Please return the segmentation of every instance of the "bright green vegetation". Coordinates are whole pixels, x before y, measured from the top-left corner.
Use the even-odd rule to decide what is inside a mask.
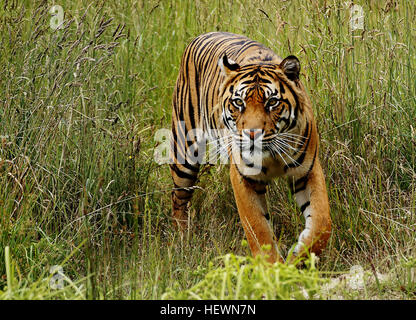
[[[162,296],[163,299],[209,299],[214,300],[218,299],[223,300],[229,299],[236,300],[240,299],[247,300],[274,299],[305,299],[319,294],[321,285],[326,284],[324,280],[319,278],[319,274],[314,265],[307,269],[303,270],[299,270],[293,265],[283,264],[271,266],[263,259],[259,256],[255,258],[247,257],[237,257],[231,254],[222,257],[223,266],[217,267],[211,262],[206,269],[198,267],[197,272],[204,274],[204,279],[191,288],[182,292],[176,288],[169,288],[167,293]]]
[[[0,6],[0,298],[56,299],[153,299],[182,297],[251,298],[279,298],[303,298],[295,288],[284,285],[294,281],[312,297],[324,298],[373,299],[415,298],[416,286],[416,169],[416,7],[413,0],[403,0],[392,6],[389,1],[361,1],[365,18],[364,30],[350,31],[350,9],[343,1],[190,1],[62,1],[54,2],[10,1]],[[216,30],[240,33],[264,43],[281,56],[296,55],[302,63],[302,79],[310,93],[321,134],[320,156],[327,180],[333,223],[333,233],[327,249],[315,268],[300,270],[285,265],[266,268],[263,260],[239,257],[248,254],[232,193],[226,166],[205,168],[191,208],[192,228],[182,240],[172,227],[170,216],[170,192],[172,185],[167,165],[158,165],[153,159],[156,130],[170,127],[171,96],[183,50],[188,42],[198,34]],[[282,251],[287,252],[303,229],[303,219],[290,194],[285,181],[277,179],[268,192],[269,208]],[[335,285],[329,295],[320,292],[327,280],[348,272],[356,264],[365,270],[364,286]],[[50,289],[50,268],[61,264],[66,279],[62,290]],[[64,22],[61,29],[51,30],[49,9],[55,3],[64,9]],[[281,282],[281,290],[270,288],[268,280]]]

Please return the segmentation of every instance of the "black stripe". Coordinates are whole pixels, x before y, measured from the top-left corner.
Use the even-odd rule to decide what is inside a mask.
[[[253,179],[243,175],[240,172],[240,174],[242,177],[244,179],[251,184],[257,184],[255,183],[262,184],[266,185],[266,182],[258,180]]]
[[[301,150],[302,150],[305,144],[305,142],[308,138],[309,126],[309,122],[306,122],[306,125],[303,133],[302,134],[301,143],[302,143],[300,147],[294,154],[295,155]]]
[[[312,132],[312,126],[311,128],[307,138],[304,139],[307,140],[306,144],[302,153],[295,161],[296,162],[292,162],[284,166],[284,170],[285,172],[290,168],[294,168],[299,166],[302,165],[302,164],[307,153],[310,140]]]
[[[199,171],[199,165],[195,166],[192,165],[187,161],[186,160],[184,164],[180,164],[189,170],[194,171],[192,172],[198,173]]]
[[[194,192],[194,188],[188,187],[182,187],[176,184],[175,181],[173,181],[174,189],[176,189],[171,192],[175,193],[175,191],[183,191],[187,192],[192,193]]]
[[[248,183],[252,184],[256,184],[267,185],[267,182],[262,181],[260,180],[256,180],[248,177],[242,174],[237,166],[235,164],[235,169],[236,167],[237,171],[243,179],[245,179]]]
[[[306,173],[307,177],[313,168],[317,154],[317,152],[318,146],[316,146],[313,159],[312,163],[309,169],[308,170],[307,175]]]
[[[188,204],[188,200],[187,202],[180,203],[180,204],[174,201],[174,204],[173,202],[174,209],[180,209],[182,207],[187,205]]]
[[[194,181],[196,180],[196,176],[191,175],[185,172],[180,170],[177,166],[176,164],[171,164],[170,166],[175,173],[176,173],[179,178],[188,179],[192,181]]]
[[[189,90],[188,95],[188,104],[189,102],[188,111],[188,115],[190,122],[191,128],[195,128],[195,122],[196,122],[194,109],[195,109],[192,102],[192,90]],[[200,88],[196,87],[197,96],[199,96],[199,89]],[[196,69],[195,72],[196,74]],[[191,89],[190,87],[189,89]]]
[[[193,192],[185,190],[181,190],[181,191],[185,191],[191,193],[183,197],[178,196],[176,192],[175,193],[175,197],[180,200],[183,201],[190,200],[192,198]]]
[[[308,206],[310,205],[310,201],[307,201],[307,202],[303,204],[300,208],[301,212],[303,213]]]
[[[291,179],[289,181],[289,187],[292,194],[295,194],[302,191],[306,189],[307,181],[307,175],[306,175],[301,178],[297,180]]]
[[[302,178],[296,181],[295,184],[295,188],[294,193],[297,193],[302,191],[306,189],[307,181],[308,176],[307,175]],[[298,185],[301,183],[302,183],[302,185]]]
[[[296,115],[295,117],[292,121],[290,125],[287,130],[288,131],[289,131],[295,127],[297,123]]]
[[[283,79],[279,77],[278,78],[279,81],[284,83],[291,93],[295,100],[295,106],[298,106],[299,104],[298,98],[297,95],[288,82]]]
[[[241,53],[243,53],[248,49],[254,46],[258,46],[259,45],[255,42],[249,39],[247,39],[246,43],[240,47],[240,49],[236,52],[236,56],[239,57]]]
[[[281,97],[285,92],[285,90],[282,82],[279,82],[280,93]]]
[[[314,165],[316,157],[317,149],[316,147],[313,160],[311,165],[306,174],[301,178],[295,181],[295,189],[293,191],[293,186],[291,185],[290,184],[291,190],[295,193],[301,192],[302,191],[306,189],[308,177]]]
[[[255,190],[257,189],[253,190],[257,193],[255,194],[261,195],[265,194],[267,191],[267,189],[263,188],[265,189]]]

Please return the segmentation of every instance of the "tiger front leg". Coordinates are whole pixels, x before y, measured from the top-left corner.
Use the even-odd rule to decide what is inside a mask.
[[[174,184],[174,188],[171,195],[172,205],[172,214],[175,225],[183,232],[188,228],[189,221],[188,216],[188,205],[192,197],[199,167],[199,165],[190,166],[188,163],[186,167],[177,163],[170,164],[170,168]]]
[[[272,263],[277,261],[282,262],[284,261],[279,253],[273,232],[269,222],[269,216],[267,213],[267,209],[265,196],[266,188],[264,184],[258,183],[243,177],[238,171],[235,164],[231,164],[230,171],[230,177],[239,214],[251,251],[254,256],[265,253],[269,256],[268,261]],[[262,250],[262,245],[271,245],[271,250],[266,252]]]
[[[296,201],[302,212],[305,218],[305,228],[300,235],[297,243],[293,252],[292,261],[297,257],[305,256],[309,251],[319,255],[326,246],[331,232],[331,222],[329,205],[325,181],[322,169],[317,158],[308,174],[294,180],[294,192]]]

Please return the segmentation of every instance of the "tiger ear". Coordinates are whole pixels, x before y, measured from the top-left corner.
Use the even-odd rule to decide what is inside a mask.
[[[238,70],[240,67],[241,66],[234,61],[228,58],[226,54],[225,54],[219,59],[218,64],[220,67],[223,74],[223,75],[227,76],[233,72]]]
[[[294,81],[299,79],[300,67],[300,63],[297,57],[291,55],[287,57],[280,63],[280,67],[285,74],[290,80]]]

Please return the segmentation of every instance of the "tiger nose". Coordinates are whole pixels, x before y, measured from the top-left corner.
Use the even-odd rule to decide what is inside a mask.
[[[259,138],[262,135],[263,131],[264,130],[258,129],[249,129],[244,131],[246,135],[248,135],[251,140],[255,140]]]

